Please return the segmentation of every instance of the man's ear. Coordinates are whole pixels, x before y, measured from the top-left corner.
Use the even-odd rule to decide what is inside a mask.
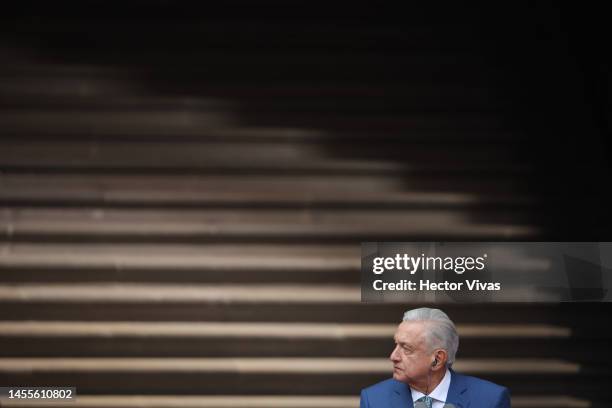
[[[435,371],[446,367],[446,365],[448,357],[446,350],[442,349],[437,349],[434,353],[434,359],[432,363],[431,369]]]

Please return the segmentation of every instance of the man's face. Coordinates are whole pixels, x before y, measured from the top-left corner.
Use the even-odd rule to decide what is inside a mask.
[[[433,353],[428,349],[424,335],[426,323],[419,321],[409,321],[400,323],[394,337],[396,346],[390,356],[393,366],[393,379],[412,385],[420,384],[427,381],[433,360]]]

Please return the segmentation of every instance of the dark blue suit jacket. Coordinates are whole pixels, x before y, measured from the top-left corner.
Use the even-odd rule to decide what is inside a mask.
[[[458,408],[510,408],[510,398],[508,389],[493,383],[474,377],[462,375],[451,370],[451,381],[446,404],[452,404]],[[388,379],[362,390],[360,408],[413,408],[413,402],[409,386],[393,379]]]

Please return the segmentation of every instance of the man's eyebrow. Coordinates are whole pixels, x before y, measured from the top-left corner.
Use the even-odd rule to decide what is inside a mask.
[[[408,347],[412,348],[411,344],[403,341],[398,341],[397,338],[394,337],[394,339],[395,343],[403,347]]]

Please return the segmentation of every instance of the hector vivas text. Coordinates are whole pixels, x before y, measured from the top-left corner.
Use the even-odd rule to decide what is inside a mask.
[[[467,271],[483,271],[486,267],[487,253],[481,256],[451,257],[429,256],[422,254],[416,257],[405,254],[397,254],[393,257],[374,257],[372,272],[376,275],[380,275],[387,271],[400,271],[405,272],[412,278],[418,271],[452,271],[458,275],[462,275]],[[416,281],[409,279],[403,279],[393,282],[386,282],[382,279],[376,279],[373,283],[373,289],[377,291],[389,290],[394,291],[459,291],[463,290],[474,291],[496,291],[501,290],[501,284],[497,282],[483,282],[471,275],[471,279],[467,279],[462,282],[451,282],[447,281],[437,282],[426,279],[420,279]]]

